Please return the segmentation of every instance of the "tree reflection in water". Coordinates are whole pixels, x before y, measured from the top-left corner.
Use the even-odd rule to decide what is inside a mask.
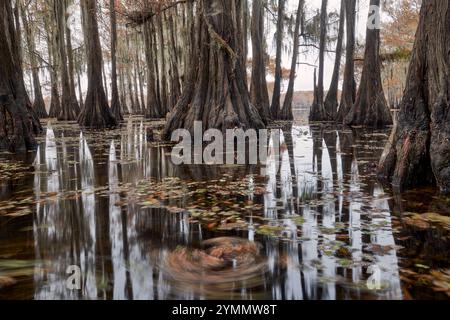
[[[124,129],[108,134],[86,132],[81,134],[72,128],[47,126],[46,140],[41,143],[35,160],[34,195],[37,201],[33,224],[34,255],[37,262],[33,279],[34,299],[173,299],[240,298],[297,299],[402,298],[397,253],[392,229],[391,210],[382,188],[366,171],[361,172],[362,163],[371,157],[379,156],[366,150],[359,156],[362,138],[358,133],[334,128],[297,126],[283,128],[280,135],[273,131],[270,138],[267,168],[266,191],[263,195],[248,195],[242,200],[263,204],[261,215],[250,213],[245,218],[249,226],[244,230],[224,231],[210,230],[192,222],[188,212],[169,213],[166,209],[142,205],[139,199],[139,181],[153,179],[157,181],[179,176],[186,184],[195,181],[213,181],[227,175],[236,180],[249,176],[247,183],[248,190],[255,190],[258,168],[249,166],[174,166],[170,161],[170,149],[147,143],[145,132],[149,123],[131,118]],[[201,249],[202,241],[224,236],[238,236],[261,245],[261,253],[266,265],[249,281],[236,281],[231,289],[212,291],[209,283],[183,282],[183,267],[175,278],[163,269],[164,261],[180,248]],[[371,292],[361,285],[370,276],[366,269],[372,264],[380,265],[383,291]],[[80,265],[82,272],[82,291],[69,291],[66,287],[68,265]],[[259,233],[261,222],[281,231],[278,237]],[[189,202],[191,195],[187,194],[181,199],[167,199],[168,206],[179,206]],[[282,148],[280,154],[273,152],[278,142]],[[39,201],[44,195],[47,201]]]

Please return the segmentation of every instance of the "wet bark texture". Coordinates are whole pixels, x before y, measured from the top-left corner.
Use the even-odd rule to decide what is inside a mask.
[[[346,24],[346,61],[345,65],[343,86],[340,106],[338,111],[337,120],[342,123],[355,102],[356,94],[355,69],[354,65],[355,43],[356,14],[356,0],[345,0]]]
[[[193,132],[194,121],[202,121],[204,129],[215,128],[221,130],[231,129],[236,127],[245,129],[252,128],[264,128],[264,124],[256,108],[251,104],[249,95],[244,80],[246,74],[235,51],[239,46],[235,19],[239,1],[209,0],[198,1],[194,53],[184,90],[174,110],[170,113],[166,127],[163,133],[163,138],[170,139],[173,131],[180,128],[184,128]]]
[[[416,40],[408,73],[407,82],[400,108],[399,119],[381,160],[379,168],[379,175],[401,190],[421,185],[427,185],[436,184],[445,193],[450,193],[450,114],[449,110],[450,92],[450,71],[449,67],[450,55],[450,2],[439,0],[423,0]]]
[[[11,1],[0,1],[0,21],[2,28],[0,35],[0,143],[0,150],[9,150],[15,152],[25,152],[36,148],[35,134],[38,134],[42,129],[30,105],[27,105],[28,98],[26,93],[20,59],[19,49],[20,39],[17,38],[17,33],[15,27],[14,15],[12,10]]]
[[[79,118],[79,124],[83,127],[94,129],[98,129],[114,127],[118,124],[109,107],[106,95],[103,87],[102,78],[102,58],[97,19],[97,8],[95,0],[82,0],[86,8],[85,15],[87,36],[88,74],[88,89],[85,104]]]
[[[384,94],[381,77],[380,45],[380,30],[368,27],[366,35],[366,44],[363,69],[360,86],[357,94],[355,103],[350,110],[348,115],[344,119],[345,124],[353,126],[360,126],[376,128],[381,128],[392,124],[392,116]],[[370,3],[371,8],[380,7],[380,0],[371,0]],[[369,16],[375,13],[369,12]]]

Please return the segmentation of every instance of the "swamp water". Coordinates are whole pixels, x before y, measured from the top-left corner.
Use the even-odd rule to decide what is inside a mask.
[[[81,132],[76,124],[47,124],[38,151],[19,158],[7,153],[0,154],[0,299],[334,299],[447,299],[450,291],[449,242],[449,198],[441,197],[434,189],[422,189],[398,195],[383,187],[376,179],[376,167],[390,131],[365,132],[310,126],[295,126],[282,131],[280,163],[271,154],[264,177],[257,166],[174,166],[170,160],[170,146],[146,142],[146,129],[162,124],[131,117],[121,129],[109,132]],[[68,290],[68,266],[78,266],[81,271],[81,290]]]

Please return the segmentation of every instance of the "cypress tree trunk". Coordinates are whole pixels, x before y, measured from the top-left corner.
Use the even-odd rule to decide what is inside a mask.
[[[300,30],[303,13],[304,5],[304,0],[299,0],[296,18],[294,35],[293,54],[290,73],[288,88],[285,98],[282,110],[280,112],[278,119],[288,121],[293,120],[293,114],[292,107],[296,75],[297,63],[299,53],[300,37]]]
[[[29,53],[31,68],[33,82],[34,94],[33,110],[40,119],[47,118],[48,114],[46,110],[45,103],[43,98],[39,76],[39,66],[38,62],[36,58],[36,50],[34,40],[34,34],[33,30],[29,25],[27,10],[22,3],[21,6],[21,14],[26,37],[26,40]]]
[[[157,58],[153,61],[154,66],[155,74],[156,91],[158,104],[160,108],[161,116],[163,118],[165,118],[167,114],[167,106],[163,105],[161,96],[160,75],[159,60],[160,62],[158,51],[158,45],[156,27],[152,19],[151,24],[151,25],[153,32],[151,33],[153,41],[153,56]]]
[[[46,21],[45,25],[47,36],[47,45],[48,49],[49,61],[50,65],[49,70],[51,82],[51,97],[49,113],[49,118],[57,118],[61,112],[61,107],[58,88],[58,60],[56,52],[56,44],[54,26],[51,21]]]
[[[83,95],[81,81],[81,72],[83,71],[79,70],[82,68],[77,68],[77,77],[78,91],[80,104],[80,110],[84,109],[83,108]],[[80,112],[81,114],[81,111]]]
[[[266,78],[266,67],[264,41],[264,15],[263,0],[260,1],[253,1],[251,28],[252,46],[252,73],[250,93],[251,97],[251,101],[258,110],[260,116],[266,124],[270,118],[270,106]]]
[[[126,46],[127,50],[126,55],[126,63],[127,61],[125,73],[126,71],[126,80],[127,84],[128,94],[130,105],[130,114],[135,115],[137,114],[137,109],[133,92],[133,86],[131,74],[131,67],[132,69],[131,63],[132,63],[130,58],[131,54],[130,43],[129,38],[130,40],[130,36],[127,29],[126,34]]]
[[[116,13],[115,0],[110,0],[110,8],[109,6],[110,14],[111,38],[111,63],[112,75],[111,79],[112,85],[111,110],[113,114],[117,121],[123,121],[122,107],[120,103],[118,86],[117,79],[117,53],[116,55],[117,47],[117,22]]]
[[[336,48],[336,52],[335,63],[331,83],[330,87],[325,100],[324,105],[325,110],[328,120],[335,120],[337,116],[338,104],[338,92],[341,63],[343,47],[343,42],[345,27],[345,12],[346,0],[341,0],[340,17],[340,21],[338,34],[338,38]]]
[[[86,8],[85,12],[86,16],[85,19],[86,23],[88,54],[87,60],[88,66],[88,89],[85,104],[79,118],[79,122],[82,127],[97,129],[115,127],[119,124],[110,110],[103,86],[102,79],[102,55],[100,43],[97,19],[97,6],[95,0],[82,0]]]
[[[136,32],[134,42],[135,56],[134,71],[135,95],[138,107],[138,111],[139,115],[141,115],[145,114],[145,103],[143,97],[142,79],[141,72],[140,62],[139,47],[140,49],[139,43],[138,32]]]
[[[81,109],[80,104],[79,104],[76,96],[75,81],[74,62],[72,42],[71,34],[71,30],[67,20],[67,18],[65,22],[66,36],[67,57],[68,63],[68,75],[69,79],[70,93],[71,105],[74,110],[76,116],[80,115]],[[66,6],[65,11],[67,11],[67,0],[66,1]]]
[[[157,31],[159,44],[160,60],[160,72],[161,70],[160,77],[160,99],[164,116],[169,110],[168,101],[167,84],[166,71],[165,40],[163,24],[162,17],[160,14],[157,18]]]
[[[402,190],[420,185],[427,185],[436,184],[445,193],[450,193],[450,108],[449,104],[450,100],[450,2],[439,0],[424,0],[421,7],[420,19],[411,61],[409,68],[404,96],[400,106],[399,119],[381,160],[379,168],[379,176],[391,182],[396,187]]]
[[[168,19],[170,38],[170,46],[169,46],[171,61],[171,82],[170,80],[171,85],[170,100],[171,102],[169,106],[171,110],[172,110],[179,98],[181,93],[181,86],[179,80],[179,76],[178,65],[179,65],[177,57],[177,50],[175,32],[174,20],[171,14],[169,14]]]
[[[72,104],[70,85],[67,63],[67,58],[65,44],[65,6],[63,1],[54,1],[54,8],[55,20],[57,24],[57,43],[59,51],[60,70],[62,90],[61,101],[61,112],[58,116],[58,120],[65,121],[71,121],[76,120],[77,117],[75,112],[77,107]]]
[[[143,79],[145,75],[144,76],[144,71],[142,67],[141,66],[141,48],[140,39],[138,39],[137,42],[137,48],[136,46],[137,54],[137,65],[136,63],[139,86],[139,92],[141,104],[141,115],[145,115],[146,106],[145,105],[146,102],[144,96],[144,83]]]
[[[151,34],[151,25],[148,21],[143,25],[144,31],[145,53],[146,58],[146,62],[148,67],[147,78],[147,100],[146,117],[150,119],[155,119],[163,117],[157,96],[156,87],[155,70],[154,66],[153,45],[154,45]]]
[[[248,56],[248,31],[249,25],[248,21],[249,19],[248,4],[248,0],[242,0],[241,3],[240,14],[240,18],[242,22],[241,24],[241,28],[240,32],[242,40],[242,60],[241,64],[244,68],[246,71]],[[246,85],[247,83],[247,76],[245,79]]]
[[[122,112],[124,116],[128,116],[130,113],[127,102],[126,87],[126,81],[124,73],[124,68],[122,67],[119,72],[119,76],[121,89],[121,95],[120,93],[121,102]]]
[[[356,14],[356,0],[345,0],[346,22],[346,35],[347,39],[346,50],[346,61],[344,73],[344,79],[340,106],[338,111],[337,120],[342,123],[355,102],[356,91],[355,72],[354,64],[355,42]]]
[[[135,54],[135,61],[133,61],[132,66],[132,71],[131,69],[132,76],[133,90],[135,105],[135,114],[137,115],[141,115],[142,111],[139,95],[138,75],[138,69],[137,64],[138,62]]]
[[[367,28],[365,56],[364,57],[364,64],[361,81],[355,103],[346,117],[344,122],[348,125],[380,128],[388,125],[392,125],[392,117],[384,94],[381,77],[381,64],[379,52],[380,48],[380,29]],[[371,0],[370,3],[371,8],[380,7],[380,0]],[[372,11],[369,15],[375,14]]]
[[[102,63],[102,73],[103,85],[105,93],[107,100],[108,102],[109,100],[108,83],[107,79],[106,74],[105,68],[106,68],[105,64]]]
[[[280,111],[280,103],[281,91],[282,69],[281,63],[282,57],[283,34],[284,22],[285,0],[278,0],[278,16],[276,36],[276,64],[275,77],[274,90],[272,99],[271,110],[271,115],[273,119],[277,119]]]
[[[31,107],[27,105],[27,97],[20,60],[20,55],[19,48],[20,38],[17,38],[17,31],[15,27],[15,20],[12,7],[10,0],[5,0],[0,2],[0,21],[1,25],[0,34],[0,133],[0,150],[9,150],[15,152],[25,152],[36,148],[35,134],[38,134],[42,129],[39,122],[36,118]]]
[[[236,34],[236,11],[239,7],[239,1],[202,0],[198,2],[197,22],[195,30],[196,40],[192,62],[189,69],[188,77],[181,97],[174,110],[170,114],[166,127],[163,133],[163,138],[170,139],[173,130],[184,128],[193,131],[194,121],[203,121],[203,129],[216,128],[222,130],[230,128],[263,128],[264,124],[256,108],[251,104],[249,95],[244,81],[245,73],[240,57],[235,52],[239,45]]]
[[[327,8],[328,0],[322,0],[320,22],[320,38],[319,61],[319,72],[317,90],[317,98],[313,104],[311,108],[310,121],[321,121],[326,120],[326,115],[324,105],[324,59],[326,43],[327,27]]]

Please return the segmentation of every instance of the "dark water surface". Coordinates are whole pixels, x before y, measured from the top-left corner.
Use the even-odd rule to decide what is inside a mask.
[[[174,166],[170,160],[170,147],[147,143],[146,128],[161,124],[131,118],[122,129],[109,132],[81,133],[77,125],[48,123],[37,152],[18,159],[7,153],[0,154],[0,299],[424,299],[445,299],[449,297],[449,199],[438,195],[434,189],[422,189],[400,195],[394,194],[376,181],[375,171],[390,131],[365,132],[310,126],[297,126],[283,130],[281,163],[271,153],[265,176],[257,166]],[[82,290],[68,290],[66,269],[72,265],[80,266],[82,274]],[[379,288],[371,288],[367,280],[374,274],[380,279]]]

